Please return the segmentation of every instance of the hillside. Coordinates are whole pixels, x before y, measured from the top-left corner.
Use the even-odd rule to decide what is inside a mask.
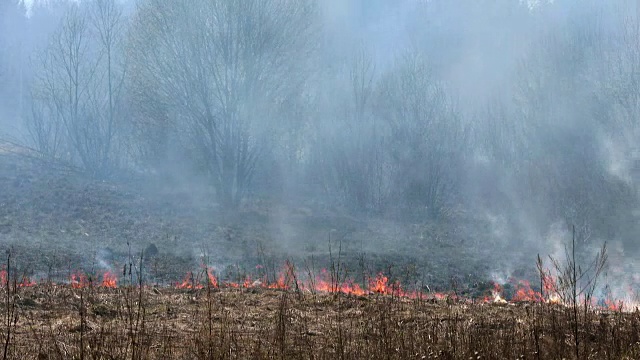
[[[91,272],[117,269],[127,262],[130,254],[137,259],[141,250],[146,250],[145,260],[153,269],[152,277],[159,283],[180,280],[186,272],[206,263],[223,276],[231,277],[252,271],[257,266],[276,269],[288,258],[301,264],[325,267],[338,260],[352,273],[389,272],[406,282],[444,288],[449,287],[453,278],[460,283],[475,283],[489,270],[488,249],[482,250],[445,225],[406,223],[385,219],[354,217],[344,212],[299,204],[285,204],[266,199],[254,200],[235,212],[218,208],[210,194],[195,187],[161,184],[142,177],[110,182],[93,180],[73,170],[42,161],[30,156],[26,150],[4,145],[0,157],[0,248],[11,248],[17,267],[31,277],[67,278],[70,273],[77,270]]]

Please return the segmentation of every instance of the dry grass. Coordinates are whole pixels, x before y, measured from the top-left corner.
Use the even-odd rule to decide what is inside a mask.
[[[205,289],[193,291],[162,288],[121,287],[117,289],[91,288],[73,289],[65,285],[42,284],[35,287],[11,290],[8,303],[16,308],[17,322],[3,320],[2,335],[5,341],[8,328],[11,334],[7,354],[12,359],[361,359],[575,359],[569,310],[561,306],[534,304],[501,305],[403,299],[377,295],[363,297],[307,294],[265,289]],[[640,359],[640,313],[590,312],[579,319],[580,359]],[[5,301],[2,312],[7,314]]]

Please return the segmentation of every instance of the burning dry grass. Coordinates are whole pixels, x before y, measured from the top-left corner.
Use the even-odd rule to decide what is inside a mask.
[[[562,306],[538,303],[498,304],[400,298],[381,294],[362,296],[339,294],[317,294],[264,288],[178,289],[128,286],[75,288],[68,285],[41,284],[36,286],[14,288],[3,304],[3,342],[10,329],[6,358],[17,359],[260,359],[275,358],[292,359],[574,359],[570,310]],[[580,359],[640,359],[640,314],[592,310],[579,316]]]

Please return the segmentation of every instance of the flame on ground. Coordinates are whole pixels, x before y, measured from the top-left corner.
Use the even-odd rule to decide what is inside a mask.
[[[175,288],[182,289],[200,289],[204,288],[204,286],[196,281],[195,277],[193,272],[188,272],[184,279],[181,283],[177,283]]]
[[[291,263],[286,263],[282,271],[272,280],[265,276],[260,279],[253,280],[250,276],[239,282],[220,282],[214,273],[213,268],[205,267],[204,276],[196,276],[193,272],[189,272],[181,283],[177,283],[175,287],[179,289],[202,289],[206,287],[200,280],[208,279],[207,287],[216,288],[257,288],[291,290],[326,293],[339,293],[358,296],[377,295],[386,295],[413,299],[452,300],[470,301],[474,299],[460,298],[454,294],[446,293],[425,293],[417,291],[404,291],[399,281],[391,282],[388,277],[381,273],[368,280],[368,286],[364,287],[350,279],[337,280],[338,276],[322,268],[319,275],[300,282]],[[481,302],[497,304],[520,303],[542,303],[563,305],[564,302],[556,290],[555,278],[546,275],[542,282],[542,291],[536,291],[527,280],[509,281],[514,287],[513,295],[508,299],[503,294],[504,288],[496,282],[490,296],[486,296]],[[625,308],[625,303],[621,301],[606,300],[604,308],[616,311]],[[595,300],[590,305],[596,306]]]
[[[108,271],[103,274],[103,278],[102,285],[103,287],[112,288],[116,288],[117,286],[117,276]]]
[[[36,283],[26,276],[22,276],[18,281],[18,277],[12,277],[12,279],[9,279],[9,275],[7,271],[3,269],[4,270],[0,270],[0,283],[2,286],[13,285],[20,287],[30,287],[36,285]]]
[[[95,285],[92,277],[84,273],[80,272],[76,272],[71,275],[69,281],[70,286],[76,289],[80,289],[88,287]],[[106,288],[118,288],[118,280],[116,275],[109,271],[107,271],[102,274],[102,281],[96,285]]]
[[[207,287],[216,289],[221,287],[234,288],[260,288],[290,290],[325,293],[338,293],[357,296],[378,295],[393,296],[414,299],[451,300],[473,301],[473,299],[459,298],[456,294],[413,291],[404,291],[399,281],[392,281],[382,273],[378,273],[375,277],[361,280],[368,286],[363,286],[351,279],[346,278],[342,279],[335,273],[322,269],[318,276],[309,276],[301,282],[292,263],[286,262],[284,268],[274,277],[264,276],[258,279],[254,279],[249,276],[238,282],[220,282],[216,276],[213,268],[207,267],[200,273],[188,272],[182,282],[175,283],[175,289],[203,289]],[[514,288],[513,294],[508,300],[504,295],[504,288],[496,282],[490,296],[486,296],[480,301],[486,303],[501,304],[525,302],[567,305],[559,293],[555,277],[548,273],[544,273],[541,280],[541,291],[534,290],[528,281],[522,280],[509,282]],[[106,270],[102,275],[101,283],[94,284],[93,278],[81,272],[74,273],[70,276],[69,284],[72,288],[81,289],[95,285],[105,288],[118,288],[118,276]],[[640,308],[640,304],[634,301],[609,298],[599,301],[592,299],[588,304],[592,306],[613,311],[627,311]],[[29,287],[37,284],[27,276],[21,277],[19,282],[17,277],[10,280],[7,270],[0,270],[0,282],[1,286],[13,285],[17,287]],[[258,265],[255,269],[262,270],[262,266]],[[584,303],[584,299],[580,298],[580,303]]]
[[[404,291],[399,282],[390,282],[388,277],[381,273],[369,280],[368,286],[364,287],[350,279],[337,280],[337,275],[331,275],[325,268],[321,271],[319,276],[315,276],[312,280],[300,281],[291,264],[286,264],[284,269],[272,280],[265,276],[260,279],[254,279],[247,275],[244,280],[237,282],[220,282],[211,268],[206,267],[203,272],[208,280],[207,286],[214,288],[224,287],[231,288],[259,288],[289,290],[296,290],[309,292],[338,293],[359,296],[378,294],[412,298],[425,297],[423,293]],[[177,289],[204,289],[204,276],[197,276],[192,272],[188,272],[183,281],[175,284]],[[448,298],[447,294],[434,293],[429,295],[440,300]]]
[[[87,287],[91,285],[91,282],[89,278],[83,273],[75,273],[71,275],[70,283],[73,288],[78,289]]]
[[[513,302],[546,302],[542,294],[532,289],[530,283],[525,280],[520,280],[517,287],[516,292],[512,299]]]

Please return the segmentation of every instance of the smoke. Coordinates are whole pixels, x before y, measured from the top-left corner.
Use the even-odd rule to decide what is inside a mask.
[[[54,40],[64,40],[65,2],[23,1],[29,18],[3,16],[0,38],[0,133],[20,132],[32,147],[77,169],[90,168],[92,156],[112,166],[99,181],[141,176],[144,197],[154,205],[139,211],[185,241],[157,247],[199,258],[206,252],[215,253],[211,263],[222,269],[245,255],[256,258],[254,244],[263,243],[285,254],[326,253],[328,233],[338,236],[347,251],[420,260],[433,272],[479,273],[470,264],[486,263],[483,275],[501,281],[535,271],[535,255],[563,258],[571,237],[570,226],[589,229],[590,237],[579,245],[585,260],[594,255],[601,244],[608,241],[612,263],[608,273],[612,287],[625,288],[637,283],[638,272],[631,259],[637,254],[637,187],[640,93],[635,67],[640,50],[633,29],[639,20],[632,1],[520,0],[285,1],[225,4],[227,16],[240,15],[245,38],[223,39],[206,1],[191,5],[162,0],[125,1],[116,59],[123,78],[113,106],[107,108],[105,80],[112,69],[103,67],[98,23],[87,16],[87,68],[101,74],[82,83],[91,84],[76,123],[96,126],[73,128],[59,91],[66,84],[51,59],[66,63]],[[110,138],[85,139],[105,132],[109,108],[116,128]],[[218,43],[233,40],[235,56],[225,57]],[[110,269],[109,254],[99,253],[94,259],[101,268]],[[7,51],[20,41],[23,54]],[[112,142],[100,155],[90,152]],[[143,241],[163,241],[159,234]],[[90,10],[90,0],[77,2]],[[440,266],[444,256],[452,266]],[[459,253],[472,259],[454,259]]]
[[[615,140],[609,137],[607,137],[602,140],[602,148],[607,158],[607,171],[613,176],[623,181],[629,185],[633,185],[634,179],[632,175],[635,169],[635,163],[639,158],[636,150],[632,147],[625,144],[624,140]]]

